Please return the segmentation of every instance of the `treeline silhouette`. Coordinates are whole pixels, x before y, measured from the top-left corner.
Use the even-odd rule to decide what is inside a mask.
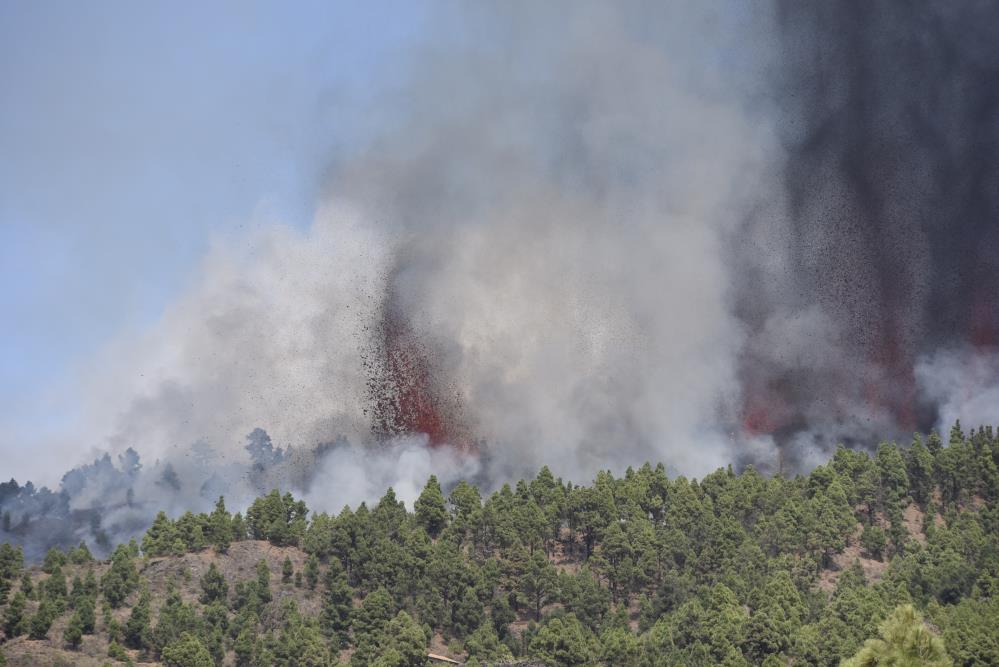
[[[936,434],[904,446],[882,443],[873,454],[842,448],[808,475],[788,478],[722,468],[700,480],[668,477],[662,465],[628,469],[622,478],[601,471],[591,485],[575,485],[553,476],[549,468],[485,497],[466,481],[446,491],[431,477],[410,512],[390,488],[376,504],[311,515],[303,501],[276,490],[255,500],[244,514],[230,514],[220,497],[213,512],[157,517],[141,539],[117,547],[109,561],[95,562],[86,547],[49,551],[41,568],[25,569],[17,547],[0,546],[0,594],[8,660],[25,660],[44,650],[124,661],[156,660],[168,665],[427,665],[433,652],[472,665],[517,664],[647,666],[674,665],[999,665],[999,437],[988,427],[965,434],[957,423],[945,443]]]

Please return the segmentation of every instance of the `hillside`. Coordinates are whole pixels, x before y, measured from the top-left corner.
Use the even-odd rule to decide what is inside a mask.
[[[430,654],[468,665],[834,665],[862,652],[856,664],[881,664],[892,651],[919,650],[921,665],[999,665],[999,439],[989,427],[965,435],[956,425],[946,444],[935,436],[906,445],[882,444],[873,455],[841,448],[827,464],[792,479],[721,469],[701,480],[669,479],[662,465],[630,469],[619,479],[604,471],[587,487],[556,479],[548,470],[482,498],[476,487],[462,482],[445,494],[433,477],[410,512],[389,489],[376,505],[345,509],[337,515],[310,514],[304,503],[277,491],[258,499],[244,514],[229,514],[222,499],[211,514],[159,515],[141,541],[119,546],[107,562],[94,561],[84,545],[67,553],[53,549],[41,565],[25,568],[17,548],[0,546],[3,652],[8,665],[151,663],[169,665],[426,665]]]

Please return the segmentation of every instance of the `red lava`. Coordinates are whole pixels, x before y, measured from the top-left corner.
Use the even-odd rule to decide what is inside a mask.
[[[471,439],[461,417],[461,404],[456,390],[442,377],[432,349],[420,340],[403,317],[393,313],[383,319],[381,348],[384,357],[378,366],[378,376],[373,383],[374,402],[373,427],[376,432],[384,436],[411,434],[426,434],[431,447],[450,446],[468,454],[474,450]]]

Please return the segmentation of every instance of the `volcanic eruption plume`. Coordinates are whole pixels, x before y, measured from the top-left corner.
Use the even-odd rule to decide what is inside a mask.
[[[406,434],[425,434],[430,446],[446,445],[467,452],[472,446],[467,429],[462,421],[460,398],[457,388],[449,383],[450,378],[443,374],[438,355],[428,342],[417,334],[409,323],[407,314],[400,308],[390,292],[381,303],[380,316],[374,326],[370,352],[363,361],[369,373],[368,387],[370,404],[367,410],[371,417],[371,431],[377,437],[383,439]]]
[[[597,470],[663,460],[674,472],[697,475],[731,462],[790,472],[809,468],[838,443],[862,447],[963,421],[994,422],[999,334],[999,77],[999,4],[947,2],[778,2],[772,3],[503,3],[442,13],[432,46],[408,55],[409,82],[379,99],[376,128],[362,148],[333,158],[315,219],[307,230],[272,224],[217,242],[191,287],[144,336],[112,344],[82,395],[90,422],[43,451],[78,452],[81,440],[118,453],[131,445],[157,463],[128,483],[151,495],[173,489],[236,489],[246,498],[269,482],[303,490],[318,510],[369,499],[390,484],[409,501],[432,470],[447,484],[472,475],[488,488],[547,464],[564,477],[586,479]],[[245,459],[244,437],[259,425],[283,448],[272,469],[250,475],[225,466]],[[195,441],[219,453],[218,470],[183,463]],[[169,462],[179,482],[156,485]],[[103,496],[96,480],[80,499]]]

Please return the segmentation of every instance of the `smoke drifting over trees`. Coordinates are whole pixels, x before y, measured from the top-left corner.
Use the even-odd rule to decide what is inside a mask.
[[[389,484],[408,502],[431,471],[446,485],[473,476],[489,486],[547,464],[570,479],[654,458],[685,474],[701,474],[733,460],[770,470],[808,468],[839,442],[872,447],[871,435],[939,428],[941,418],[989,421],[995,413],[976,397],[998,393],[992,381],[999,320],[997,125],[999,50],[987,33],[999,13],[992,5],[878,3],[739,5],[692,3],[565,6],[509,3],[441,17],[440,31],[468,35],[412,55],[410,84],[384,97],[384,127],[363,151],[335,160],[316,220],[306,232],[267,223],[245,236],[219,239],[190,288],[143,337],[123,340],[109,348],[87,392],[88,428],[61,448],[138,449],[143,463],[105,458],[66,477],[60,494],[32,501],[59,507],[80,533],[127,527],[146,507],[205,510],[224,492],[233,506],[272,485],[299,490],[320,510],[372,498]],[[265,461],[248,462],[245,436],[260,426],[274,439]],[[116,507],[95,531],[77,519],[98,504]],[[14,522],[50,511],[13,509]]]

